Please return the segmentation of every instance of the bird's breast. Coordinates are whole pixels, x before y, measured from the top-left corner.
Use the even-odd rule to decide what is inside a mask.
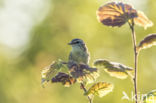
[[[73,61],[77,62],[78,63],[83,63],[87,64],[88,62],[88,60],[89,56],[87,52],[80,52],[76,51],[78,52],[72,52],[72,57]]]

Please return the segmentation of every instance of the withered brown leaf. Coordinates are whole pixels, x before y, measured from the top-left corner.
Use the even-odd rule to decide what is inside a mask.
[[[133,69],[125,65],[115,62],[111,62],[107,60],[103,59],[99,59],[94,62],[94,66],[98,67],[96,68],[101,68],[105,70],[105,72],[107,72],[110,76],[115,77],[121,79],[126,79],[128,76],[129,74],[133,79]]]
[[[86,83],[86,84],[94,82],[99,75],[98,70],[95,68],[89,67],[88,65],[84,64],[77,64],[73,65],[70,69],[70,73],[72,76],[73,77],[80,83]]]
[[[150,34],[147,36],[140,42],[138,48],[137,46],[137,51],[140,51],[138,50],[149,48],[155,45],[156,45],[156,34]]]
[[[43,69],[41,73],[41,77],[42,83],[41,81],[43,88],[44,86],[48,81],[49,83],[49,79],[50,81],[54,75],[55,76],[60,70],[60,69],[65,68],[65,66],[62,62],[62,60],[56,60],[58,61],[53,61],[52,64],[51,64]]]
[[[133,18],[137,17],[137,11],[134,9],[133,9],[131,5],[122,3],[122,2],[117,3],[115,2],[112,2],[108,3],[102,6],[98,9],[96,13],[97,15],[98,20],[105,25],[115,27],[113,26],[117,26],[119,27],[126,23],[128,20]]]
[[[76,82],[76,79],[75,79],[68,74],[61,72],[59,72],[56,76],[51,79],[51,82],[54,83],[62,83],[65,87],[69,87],[70,86]]]
[[[134,18],[134,23],[137,25],[144,27],[145,30],[148,26],[149,27],[153,26],[153,22],[147,18],[147,16],[141,11],[137,11],[138,17]]]

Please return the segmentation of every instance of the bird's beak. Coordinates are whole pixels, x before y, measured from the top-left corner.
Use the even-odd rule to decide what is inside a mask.
[[[68,42],[68,45],[72,45],[71,41],[69,44]]]

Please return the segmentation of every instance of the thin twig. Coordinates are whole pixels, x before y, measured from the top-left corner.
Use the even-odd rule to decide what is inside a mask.
[[[132,19],[132,23],[129,23],[130,28],[132,33],[132,38],[133,42],[134,52],[135,57],[134,60],[135,64],[135,68],[133,69],[135,69],[134,76],[133,81],[134,79],[134,83],[135,95],[135,103],[138,103],[138,99],[137,88],[137,69],[138,59],[138,55],[136,41],[136,36],[134,28],[134,22]]]
[[[86,94],[87,91],[83,83],[81,83],[81,87],[84,91]],[[89,103],[92,103],[92,99],[88,96]]]

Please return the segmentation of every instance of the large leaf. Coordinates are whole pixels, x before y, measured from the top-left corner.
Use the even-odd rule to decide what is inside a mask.
[[[109,3],[108,3],[102,6],[98,9],[96,13],[97,15],[98,21],[99,21],[105,25],[115,27],[113,26],[117,26],[119,27],[123,25],[128,21],[132,21],[130,20],[134,19],[134,23],[137,25],[144,27],[146,29],[147,27],[151,27],[153,24],[142,11],[138,11],[133,8],[130,4],[126,4],[121,2],[111,2]]]
[[[62,83],[65,87],[69,87],[70,86],[76,82],[76,79],[72,77],[68,74],[60,72],[56,75],[56,76],[52,78],[51,82],[54,83]]]
[[[156,45],[156,34],[151,34],[147,36],[143,39],[145,40],[142,40],[139,44],[138,48],[137,46],[137,51],[140,51],[138,50],[149,48],[155,45]]]
[[[42,85],[43,87],[44,85],[44,84],[48,82],[48,81],[52,79],[52,77],[53,77],[59,72],[61,68],[65,68],[65,65],[61,62],[63,61],[59,60],[57,61],[53,61],[52,64],[44,68],[41,73]]]
[[[137,11],[138,17],[136,18],[134,18],[134,23],[137,25],[144,27],[146,29],[148,27],[149,27],[153,26],[153,22],[147,18],[147,16],[141,11]]]
[[[152,91],[148,93],[148,94],[144,96],[143,101],[143,103],[156,103],[156,90],[152,90]]]
[[[98,67],[96,68],[101,68],[105,70],[108,74],[111,74],[109,75],[120,79],[126,79],[128,76],[129,74],[133,79],[133,69],[129,67],[119,63],[113,62],[111,62],[107,60],[101,59],[99,59],[94,62],[94,66]]]
[[[93,83],[99,75],[98,70],[95,68],[89,67],[88,65],[84,64],[77,64],[73,65],[70,69],[70,73],[72,76],[73,77],[78,81],[76,82],[88,84],[89,83]]]
[[[106,95],[111,92],[112,92],[114,86],[112,85],[114,84],[103,82],[99,82],[97,83],[92,86],[91,87],[85,94],[86,95],[91,96],[96,95],[100,97],[102,97]]]
[[[131,5],[122,3],[122,2],[117,3],[115,2],[112,2],[108,3],[102,6],[98,9],[96,15],[97,13],[97,16],[98,20],[104,24],[105,25],[114,27],[115,26],[119,26],[119,27],[126,23],[128,20],[133,18],[137,17],[137,11],[134,9],[133,9]]]

